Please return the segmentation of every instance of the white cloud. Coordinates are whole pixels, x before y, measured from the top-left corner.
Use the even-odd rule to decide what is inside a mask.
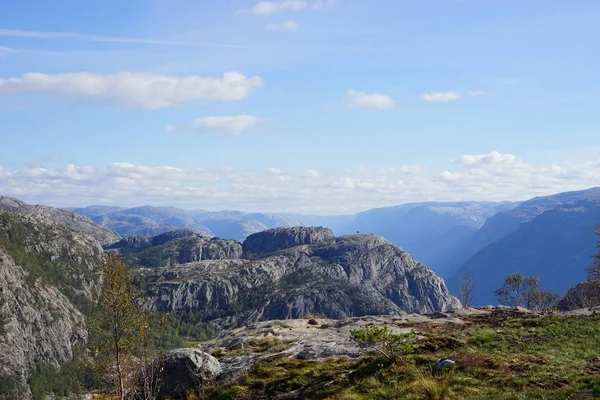
[[[0,166],[0,186],[3,195],[13,196],[27,201],[62,206],[77,206],[95,204],[109,204],[127,206],[145,204],[178,206],[186,208],[235,209],[250,211],[329,213],[353,212],[375,207],[420,201],[499,200],[522,200],[536,196],[597,186],[600,179],[600,159],[557,164],[534,164],[525,162],[515,155],[493,152],[482,155],[467,154],[459,157],[448,167],[431,170],[424,167],[402,166],[375,172],[372,167],[360,173],[357,169],[337,174],[326,174],[315,170],[291,172],[272,167],[256,174],[240,172],[230,167],[208,169],[139,165],[128,162],[116,162],[103,168],[70,164],[60,168],[46,168],[38,166],[11,170]]]
[[[304,0],[284,0],[282,1],[262,1],[256,4],[248,10],[239,10],[243,13],[250,13],[257,16],[268,16],[281,13],[290,12],[299,12],[311,10],[314,11],[320,11],[332,7],[336,0],[315,0],[311,2]]]
[[[112,75],[106,75],[84,72],[79,73],[50,74],[36,73],[27,73],[19,78],[0,78],[0,93],[14,93],[31,92],[52,93],[65,96],[109,103],[115,105],[125,107],[155,109],[170,107],[193,101],[228,100],[240,100],[253,94],[263,83],[260,77],[256,76],[248,78],[239,72],[225,72],[221,78],[196,76],[181,77],[147,73],[124,72]]]
[[[280,2],[266,1],[262,1],[253,6],[250,11],[254,14],[260,16],[265,16],[285,12],[294,12],[303,11],[307,9],[309,4],[304,0],[285,0]]]
[[[293,21],[286,21],[280,24],[270,24],[265,27],[265,29],[269,30],[284,31],[294,31],[298,30],[300,26],[297,22]]]
[[[241,114],[236,116],[213,116],[197,118],[190,124],[181,126],[173,125],[166,126],[166,131],[170,132],[182,130],[191,130],[214,131],[229,135],[238,136],[244,131],[251,128],[261,121],[260,118],[250,115]]]
[[[482,96],[486,96],[487,94],[486,92],[479,90],[468,90],[467,93],[470,96],[476,96],[474,97]]]
[[[481,155],[477,155],[467,154],[462,156],[456,160],[457,163],[470,168],[480,168],[488,166],[501,165],[505,166],[510,165],[517,165],[522,163],[515,155],[511,154],[503,154],[496,151],[486,154]]]
[[[96,42],[132,44],[160,45],[167,46],[211,47],[240,48],[250,48],[246,46],[198,41],[176,41],[148,38],[117,37],[73,32],[60,32],[34,31],[10,29],[0,29],[0,37],[16,37],[36,39],[73,40]]]
[[[446,92],[433,92],[425,93],[421,95],[421,99],[430,102],[441,102],[456,101],[461,99],[461,95],[460,92],[454,91],[450,91]]]
[[[394,107],[395,101],[391,98],[383,94],[377,93],[367,93],[363,91],[348,90],[346,93],[346,106],[350,108],[369,108],[390,109]]]

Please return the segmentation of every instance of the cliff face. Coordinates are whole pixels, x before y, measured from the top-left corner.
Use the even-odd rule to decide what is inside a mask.
[[[568,290],[566,296],[558,302],[557,306],[560,311],[567,311],[600,306],[600,280],[589,281],[583,282]]]
[[[310,313],[332,318],[381,314],[419,313],[459,308],[460,304],[449,292],[443,281],[428,268],[415,260],[400,248],[375,235],[352,235],[336,238],[327,230],[312,228],[293,228],[267,231],[250,236],[242,247],[254,255],[261,254],[261,258],[253,260],[246,259],[205,261],[140,271],[140,275],[147,285],[146,305],[148,309],[172,312],[195,312],[214,324],[231,327],[260,320],[298,318]]]
[[[104,257],[102,245],[89,236],[72,230],[44,216],[7,213],[0,213],[0,378],[13,377],[24,386],[31,369],[37,363],[48,363],[57,366],[70,360],[73,355],[73,346],[77,344],[86,345],[88,336],[83,312],[99,289],[98,268]]]
[[[149,267],[170,266],[205,260],[238,259],[242,254],[242,245],[235,241],[207,237],[193,230],[179,230],[164,233],[154,237],[148,237],[139,235],[131,236],[107,247],[108,251],[113,251],[131,264]]]

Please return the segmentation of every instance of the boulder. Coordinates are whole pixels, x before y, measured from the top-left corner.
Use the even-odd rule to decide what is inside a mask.
[[[219,361],[214,357],[209,354],[194,348],[183,348],[170,351],[165,355],[164,368],[160,393],[160,398],[176,398],[185,396],[186,392],[199,388],[218,377],[221,372],[221,367]]]

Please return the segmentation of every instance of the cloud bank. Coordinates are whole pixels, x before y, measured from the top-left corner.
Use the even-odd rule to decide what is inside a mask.
[[[0,187],[3,195],[13,196],[27,201],[62,206],[78,206],[96,204],[131,206],[143,204],[180,206],[185,208],[238,209],[249,211],[291,212],[334,214],[355,212],[369,208],[417,201],[500,200],[522,200],[535,196],[594,187],[600,180],[600,159],[575,163],[553,164],[533,164],[525,162],[514,155],[492,152],[488,154],[464,154],[452,161],[453,168],[440,171],[421,165],[399,165],[373,171],[363,168],[335,175],[312,170],[295,172],[275,167],[253,173],[237,171],[230,167],[209,169],[138,165],[126,162],[117,162],[103,168],[69,164],[62,168],[47,168],[36,166],[14,171],[0,166]]]
[[[367,93],[363,91],[347,90],[345,99],[347,108],[367,108],[390,109],[394,107],[395,101],[391,98],[383,94],[379,93]]]

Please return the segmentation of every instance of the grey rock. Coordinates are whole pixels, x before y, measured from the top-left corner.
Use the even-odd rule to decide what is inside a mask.
[[[450,369],[455,367],[456,363],[455,361],[448,359],[439,359],[434,362],[434,363],[432,367],[433,372],[435,373],[439,373],[445,370]]]
[[[259,254],[270,253],[289,248],[301,245],[330,242],[336,239],[331,229],[320,227],[294,227],[292,228],[277,228],[255,233],[247,237],[243,244],[243,251],[254,254]]]
[[[557,307],[560,311],[567,311],[600,306],[600,280],[594,280],[581,283],[570,289],[569,290],[563,299],[558,302]]]
[[[400,248],[375,235],[351,235],[329,240],[329,233],[318,230],[314,238],[318,243],[301,245],[269,254],[258,260],[236,259],[194,262],[173,267],[139,270],[147,283],[146,307],[151,310],[178,312],[183,310],[203,312],[204,318],[217,327],[234,327],[263,320],[301,318],[310,313],[331,318],[342,318],[367,315],[402,315],[406,313],[422,313],[460,308],[460,302],[450,294],[443,281],[428,268],[415,260]],[[289,235],[279,230],[277,236],[286,238],[285,243],[299,231],[293,227]],[[267,237],[274,237],[271,232]]]
[[[164,364],[164,370],[162,376],[162,382],[160,393],[160,398],[174,398],[183,397],[188,390],[200,388],[218,377],[221,372],[220,363],[216,358],[198,349],[190,348],[183,348],[170,351],[165,355]]]
[[[75,231],[86,234],[94,238],[103,245],[107,245],[118,241],[121,237],[116,233],[94,222],[90,219],[67,210],[41,205],[29,205],[19,200],[8,197],[0,196],[0,211],[36,215],[40,215],[57,222]]]

